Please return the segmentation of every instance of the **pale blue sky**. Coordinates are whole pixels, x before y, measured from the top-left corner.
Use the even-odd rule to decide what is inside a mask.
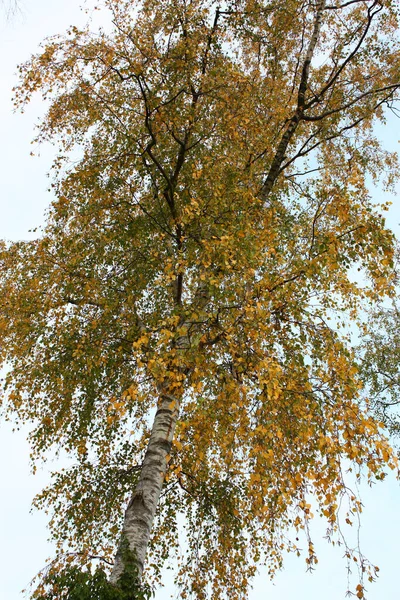
[[[80,0],[24,0],[22,4],[23,14],[7,24],[2,14],[0,19],[0,133],[2,142],[0,148],[0,238],[18,239],[30,237],[28,230],[42,223],[44,211],[50,199],[46,174],[51,162],[52,148],[40,148],[40,158],[30,158],[33,127],[44,108],[37,97],[24,114],[12,114],[11,89],[15,82],[16,65],[29,57],[44,37],[64,30],[68,25],[86,20],[79,10]],[[47,480],[46,471],[40,471],[35,477],[29,474],[29,448],[25,440],[25,432],[13,432],[7,424],[0,426],[0,565],[0,599],[5,600],[17,600],[21,598],[20,592],[53,552],[47,541],[46,516],[38,513],[30,514],[30,502],[35,493],[41,489]],[[365,510],[362,521],[361,540],[363,551],[373,563],[380,566],[380,577],[376,583],[369,585],[368,600],[397,600],[399,596],[398,565],[400,530],[399,510],[400,504],[400,486],[391,478],[384,482],[363,490]],[[322,540],[323,528],[316,521],[315,532],[319,554],[319,565],[312,575],[306,573],[304,560],[288,556],[285,567],[272,585],[262,572],[256,579],[249,600],[288,600],[294,597],[298,600],[343,600],[347,587],[346,569],[342,548],[332,548]],[[391,118],[389,125],[382,132],[386,145],[395,150],[400,133],[397,120]],[[397,198],[390,215],[390,225],[397,230],[400,217]],[[156,600],[166,600],[171,594],[175,596],[172,583],[156,594]]]

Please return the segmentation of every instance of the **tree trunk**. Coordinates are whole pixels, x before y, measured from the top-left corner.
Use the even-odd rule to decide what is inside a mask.
[[[133,493],[125,513],[120,545],[116,555],[114,566],[110,578],[110,582],[116,584],[124,571],[123,548],[123,541],[126,540],[135,558],[139,582],[142,574],[153,522],[166,473],[168,457],[170,453],[180,405],[180,399],[164,392],[161,396],[161,400],[156,413],[152,430],[137,486]]]
[[[142,467],[138,483],[133,493],[125,513],[124,522],[119,546],[110,578],[111,583],[116,584],[124,571],[123,546],[124,540],[128,543],[130,551],[134,554],[137,570],[137,581],[141,579],[153,523],[167,469],[168,455],[170,454],[181,403],[182,391],[178,394],[169,393],[169,386],[171,382],[167,381],[159,388],[160,396],[160,402],[155,417],[151,434]],[[200,280],[193,302],[192,309],[203,310],[209,300],[208,284]],[[190,348],[190,341],[187,331],[191,323],[185,322],[180,326],[181,334],[174,341],[174,346],[179,354]],[[182,366],[177,368],[186,380],[190,375],[190,368]],[[180,305],[180,298],[176,301]]]

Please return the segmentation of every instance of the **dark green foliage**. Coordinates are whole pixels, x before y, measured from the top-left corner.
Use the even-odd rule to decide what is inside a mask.
[[[125,570],[118,583],[118,587],[109,583],[106,571],[99,565],[94,572],[83,570],[76,566],[65,567],[61,572],[50,571],[44,580],[44,584],[48,591],[43,595],[37,597],[41,600],[148,600],[152,594],[150,587],[137,581],[137,570],[132,552],[125,545],[124,550]]]

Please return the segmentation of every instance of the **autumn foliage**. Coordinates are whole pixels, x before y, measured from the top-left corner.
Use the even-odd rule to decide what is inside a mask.
[[[305,549],[310,568],[317,562],[309,530],[311,503],[325,517],[330,536],[338,536],[339,505],[347,499],[343,518],[352,523],[361,511],[360,499],[348,489],[345,470],[377,480],[397,464],[376,420],[369,413],[346,324],[361,324],[364,307],[393,292],[393,237],[368,192],[367,181],[392,185],[397,162],[376,139],[374,127],[399,95],[400,69],[397,7],[394,1],[318,2],[247,0],[219,3],[209,0],[106,0],[111,27],[98,31],[70,29],[65,36],[47,40],[41,52],[20,68],[20,84],[15,91],[16,105],[22,107],[39,91],[49,107],[37,139],[57,142],[60,151],[53,167],[53,201],[43,230],[35,241],[4,243],[1,250],[0,301],[1,356],[9,368],[5,382],[4,407],[10,417],[34,424],[30,438],[34,461],[59,448],[73,459],[73,466],[54,474],[53,484],[35,499],[35,504],[52,508],[51,530],[60,552],[46,585],[40,583],[33,597],[41,598],[62,565],[87,563],[97,558],[113,563],[122,529],[142,571],[141,551],[147,554],[142,581],[160,582],[162,565],[174,554],[178,556],[177,579],[183,597],[245,599],[256,568],[265,563],[271,576],[280,568],[284,551]],[[145,511],[151,542],[137,542],[132,526]],[[361,577],[375,574],[352,547],[345,547],[348,558],[359,560]],[[113,582],[117,585],[123,563],[118,550]],[[159,474],[161,478],[151,498],[146,490]],[[156,474],[150,463],[155,452],[158,460]],[[363,598],[362,580],[356,594]]]

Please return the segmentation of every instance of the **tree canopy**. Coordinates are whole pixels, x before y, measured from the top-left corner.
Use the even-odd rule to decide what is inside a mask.
[[[73,466],[54,474],[53,483],[36,498],[35,505],[52,509],[51,530],[61,552],[33,593],[33,598],[63,597],[58,574],[66,565],[87,564],[99,558],[112,566],[110,580],[116,594],[129,566],[123,551],[126,542],[140,581],[158,584],[164,563],[175,553],[178,558],[177,579],[183,597],[244,599],[258,566],[266,563],[270,576],[281,567],[284,551],[299,552],[306,541],[306,560],[311,568],[317,561],[309,531],[312,496],[332,535],[340,538],[339,507],[348,499],[343,518],[351,523],[361,510],[360,498],[349,489],[345,473],[350,464],[357,478],[383,479],[386,467],[397,468],[396,458],[366,401],[347,323],[362,324],[365,307],[394,292],[394,238],[382,215],[385,203],[374,206],[366,185],[371,179],[389,188],[395,179],[397,162],[375,136],[374,125],[398,99],[400,84],[399,13],[395,1],[236,0],[224,3],[207,0],[105,0],[111,26],[103,30],[71,28],[65,35],[47,40],[40,53],[20,67],[20,83],[15,92],[16,106],[22,107],[39,91],[49,107],[36,139],[56,143],[60,150],[52,169],[54,198],[45,225],[35,241],[2,243],[0,257],[0,353],[8,367],[3,404],[8,417],[34,424],[30,438],[34,462],[56,449],[71,455]],[[364,596],[363,577],[375,575],[358,551],[346,546],[346,555],[360,564],[359,599]]]

